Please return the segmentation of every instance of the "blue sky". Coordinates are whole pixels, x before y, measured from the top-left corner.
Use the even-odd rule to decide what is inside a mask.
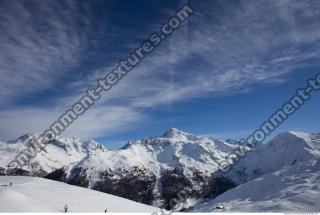
[[[210,0],[196,1],[188,0],[189,4],[196,10],[196,14],[178,31],[149,56],[112,90],[106,93],[100,101],[66,130],[63,136],[75,136],[95,139],[111,148],[119,148],[128,141],[159,134],[172,127],[196,134],[235,139],[244,137],[254,130],[295,93],[296,89],[305,86],[308,79],[320,71],[320,2],[315,0],[300,1],[296,0],[245,0]],[[136,1],[123,0],[97,1],[69,1],[1,0],[0,8],[0,140],[13,139],[27,132],[39,132],[45,129],[90,87],[95,85],[95,80],[110,72],[117,62],[129,54],[137,45],[143,41],[174,13],[184,1],[163,0],[157,1],[140,0]],[[320,103],[319,94],[314,93],[312,99],[276,131],[297,130],[308,132],[320,132],[319,111]]]

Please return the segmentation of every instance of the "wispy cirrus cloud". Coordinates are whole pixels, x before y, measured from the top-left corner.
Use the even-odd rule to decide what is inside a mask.
[[[255,1],[222,1],[190,2],[197,12],[188,23],[154,53],[148,57],[124,79],[110,91],[105,93],[103,97],[89,113],[84,115],[74,126],[67,130],[67,135],[77,135],[93,137],[107,135],[118,129],[126,129],[149,116],[143,111],[147,109],[157,109],[168,108],[171,103],[188,100],[199,97],[218,96],[247,92],[256,84],[273,84],[282,83],[287,80],[289,74],[300,68],[319,64],[320,52],[320,35],[319,31],[320,19],[320,5],[318,1],[311,0],[305,1]],[[43,22],[50,25],[50,29],[38,34],[32,23],[35,18],[32,14],[27,15],[27,7],[14,5],[23,12],[25,18],[21,20],[11,16],[12,24],[8,24],[9,17],[0,19],[0,27],[14,25],[13,30],[9,31],[8,36],[3,38],[4,50],[12,50],[12,55],[16,61],[17,67],[13,65],[2,69],[4,76],[2,87],[6,89],[12,80],[14,88],[2,95],[3,100],[10,95],[20,95],[26,92],[54,86],[53,82],[61,73],[56,74],[54,68],[64,68],[77,62],[79,56],[88,43],[86,36],[87,31],[79,31],[76,23],[80,18],[90,29],[90,18],[81,16],[74,3],[55,15],[53,8],[58,7],[65,8],[65,6],[54,6],[55,3],[41,3],[48,16]],[[48,118],[40,116],[50,115],[53,109],[57,112],[62,112],[80,97],[87,87],[93,86],[96,80],[112,70],[111,62],[107,62],[105,66],[88,72],[81,80],[69,83],[62,87],[67,93],[55,100],[55,108],[40,110],[34,120],[35,124]],[[12,122],[22,120],[25,111],[24,107],[18,107],[16,116],[11,116]],[[19,27],[23,25],[28,26],[26,36]],[[141,39],[141,32],[132,32],[131,37],[135,39],[135,33]],[[14,36],[19,43],[8,40],[10,35]],[[23,68],[36,72],[25,74]],[[70,15],[68,19],[64,21],[64,14]],[[9,58],[3,56],[3,62],[7,62]],[[96,44],[107,42],[97,40]],[[103,56],[113,53],[99,53]],[[25,83],[31,83],[24,90]],[[46,82],[42,81],[47,78],[52,81]],[[173,10],[167,10],[168,16]],[[145,36],[151,33],[146,31]],[[38,43],[35,38],[40,38]],[[149,30],[151,26],[145,26]],[[11,72],[14,77],[10,77]]]
[[[86,34],[90,28],[90,20],[81,14],[88,8],[76,1],[15,1],[6,0],[1,1],[0,14],[0,103],[9,102],[17,98],[27,96],[37,91],[47,89],[54,86],[55,82],[71,67],[76,64],[87,45]],[[79,25],[84,26],[79,30]]]
[[[105,102],[114,101],[123,102],[137,108],[154,106],[164,104],[170,100],[177,101],[205,95],[218,95],[239,92],[246,92],[252,84],[263,83],[281,83],[287,79],[284,75],[292,72],[296,69],[316,64],[320,56],[319,46],[320,35],[318,29],[320,17],[319,4],[315,1],[249,1],[240,1],[236,3],[229,1],[217,1],[193,5],[201,15],[196,15],[190,21],[188,26],[180,30],[155,53],[150,56],[127,77],[113,89],[104,96]],[[80,86],[90,86],[98,78],[111,71],[112,67],[98,69],[91,77],[76,84]],[[306,24],[305,19],[309,19]]]

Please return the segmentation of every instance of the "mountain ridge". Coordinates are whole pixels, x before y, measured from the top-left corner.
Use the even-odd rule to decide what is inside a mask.
[[[109,150],[103,145],[91,140],[85,140],[78,138],[66,138],[58,137],[48,142],[45,152],[40,152],[29,165],[22,170],[6,170],[6,164],[11,161],[20,149],[22,140],[29,136],[24,135],[15,142],[0,143],[0,169],[7,171],[6,175],[27,175],[43,177],[116,195],[147,204],[168,209],[172,207],[169,203],[171,199],[177,197],[178,192],[185,189],[191,190],[186,202],[186,209],[208,198],[213,198],[232,188],[261,176],[293,164],[294,159],[297,163],[320,157],[320,148],[318,142],[319,136],[300,132],[286,132],[278,135],[266,144],[260,145],[237,163],[233,165],[230,171],[224,174],[218,174],[219,164],[235,149],[241,146],[237,141],[226,141],[187,133],[173,127],[160,135],[129,142],[119,150]],[[273,158],[269,163],[265,163],[270,157]],[[291,157],[285,154],[291,153]],[[201,189],[195,189],[196,185]]]

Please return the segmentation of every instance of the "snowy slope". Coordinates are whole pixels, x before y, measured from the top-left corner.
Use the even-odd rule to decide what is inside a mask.
[[[226,192],[214,199],[210,201],[196,205],[191,212],[233,211],[240,212],[320,212],[320,206],[319,202],[320,196],[320,160],[297,164],[292,166],[284,167],[280,170],[267,174],[241,185]],[[216,209],[216,206],[223,206],[224,210]]]
[[[13,187],[0,187],[0,212],[63,212],[64,205],[68,203],[69,212],[104,212],[106,208],[110,212],[142,212],[147,213],[158,212],[160,209],[131,201],[126,199],[95,191],[70,185],[40,178],[12,176],[0,176],[0,185],[7,185],[11,182],[13,182]]]
[[[287,132],[278,135],[272,140],[265,144],[257,146],[255,150],[251,152],[232,167],[224,176],[235,183],[239,184],[237,187],[233,188],[213,199],[199,204],[191,210],[195,212],[201,211],[202,212],[221,211],[221,209],[216,209],[217,206],[223,206],[225,211],[250,212],[259,212],[263,211],[276,212],[292,211],[297,212],[320,211],[320,206],[319,202],[320,196],[320,134],[309,134],[298,132]]]
[[[300,132],[295,132],[287,132],[280,134],[266,144],[258,145],[256,149],[252,152],[251,152],[232,167],[230,171],[224,175],[237,184],[243,183],[265,174],[278,170],[286,166],[291,166],[300,162],[306,162],[310,160],[316,160],[320,158],[320,135],[316,134],[308,134]]]

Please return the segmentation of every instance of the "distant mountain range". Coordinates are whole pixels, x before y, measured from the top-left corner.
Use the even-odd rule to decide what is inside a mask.
[[[299,189],[307,172],[312,178],[320,174],[320,135],[297,132],[288,132],[280,134],[266,144],[259,145],[245,157],[233,165],[229,172],[223,173],[219,171],[219,166],[234,149],[240,147],[240,143],[236,141],[225,141],[207,137],[196,136],[173,128],[161,135],[127,143],[122,149],[114,151],[108,149],[103,145],[91,140],[85,140],[77,138],[65,138],[59,137],[48,142],[46,150],[41,152],[32,160],[30,164],[22,169],[7,169],[7,165],[19,152],[27,147],[31,140],[37,138],[37,134],[27,134],[15,140],[6,142],[0,142],[0,169],[3,175],[18,175],[43,177],[104,192],[154,206],[168,209],[172,207],[170,200],[177,197],[178,193],[182,190],[189,190],[187,198],[183,203],[182,210],[205,211],[214,211],[217,204],[222,204],[225,210],[236,210],[238,206],[245,203],[240,199],[252,197],[250,202],[252,207],[247,206],[246,211],[259,211],[259,207],[252,206],[265,201],[270,203],[273,197],[260,197],[269,192],[277,193],[274,198],[284,197],[280,193],[294,188],[297,190],[282,200],[291,202],[287,198],[306,193],[308,189],[313,189],[312,195],[320,196],[319,180],[315,178],[314,186]],[[319,203],[314,206],[302,199],[297,209],[306,209],[305,207],[320,210]],[[280,206],[275,208],[270,207],[270,210],[290,210],[291,205],[289,203],[281,205],[282,199],[278,199]],[[290,180],[290,177],[298,177],[289,184],[278,186],[282,179]],[[269,189],[261,190],[262,182],[269,185]],[[251,194],[247,189],[252,185]],[[275,179],[270,181],[270,173]],[[260,195],[254,193],[257,188]],[[232,200],[238,196],[237,202]],[[27,144],[22,144],[27,140]]]

